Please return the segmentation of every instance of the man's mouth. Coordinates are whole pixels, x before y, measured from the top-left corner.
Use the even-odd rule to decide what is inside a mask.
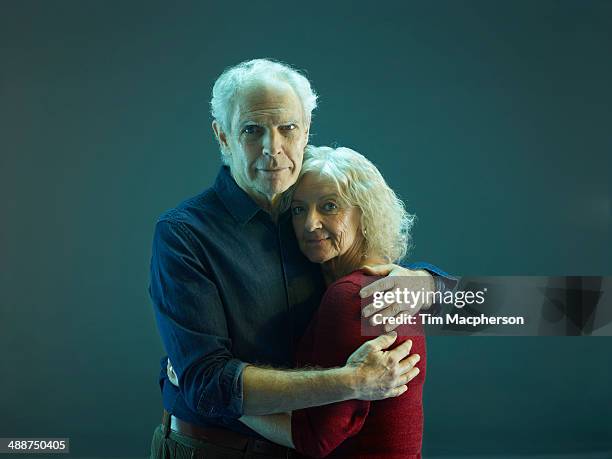
[[[289,169],[289,167],[283,167],[281,168],[263,168],[257,169],[260,171],[266,173],[272,173],[284,171]]]

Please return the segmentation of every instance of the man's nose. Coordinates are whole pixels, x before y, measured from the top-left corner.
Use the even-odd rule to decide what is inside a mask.
[[[266,155],[274,156],[282,152],[282,140],[280,135],[275,128],[269,130],[264,134],[263,145],[263,154]]]
[[[307,217],[305,223],[305,228],[308,232],[312,232],[323,227],[319,215],[315,210],[312,210],[308,212]]]

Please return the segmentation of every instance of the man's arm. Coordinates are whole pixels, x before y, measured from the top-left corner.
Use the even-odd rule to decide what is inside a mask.
[[[324,370],[280,370],[261,368],[236,359],[231,352],[231,341],[228,334],[224,311],[216,286],[201,261],[203,257],[185,225],[175,221],[160,221],[156,228],[151,266],[151,292],[159,330],[182,393],[191,409],[202,414],[237,418],[244,414],[266,414],[282,412],[354,398],[369,400],[380,399],[400,395],[405,389],[406,379],[400,370],[404,367],[400,362],[409,353],[401,346],[389,352],[383,351],[395,341],[395,335],[383,335],[366,343],[354,352],[343,367]]]
[[[242,371],[245,364],[231,354],[231,343],[222,302],[201,246],[187,224],[170,216],[162,218],[156,225],[153,241],[149,289],[159,332],[185,402],[191,410],[204,416],[224,416],[236,418],[242,414]]]
[[[299,370],[282,370],[263,368],[247,364],[242,375],[244,392],[243,401],[243,415],[262,415],[289,411],[352,399],[365,400],[375,400],[398,396],[405,392],[407,383],[413,374],[406,374],[406,365],[414,364],[413,360],[406,360],[410,350],[410,344],[403,344],[390,351],[383,351],[395,342],[397,334],[392,332],[363,343],[348,359],[344,366],[334,368]],[[169,360],[167,372],[170,380],[174,385],[179,385],[174,370]]]
[[[366,268],[366,272],[371,275],[386,276],[364,287],[360,292],[361,298],[369,298],[376,292],[388,292],[406,288],[417,294],[421,291],[422,295],[417,295],[415,302],[405,302],[401,303],[393,302],[387,304],[382,307],[377,307],[371,302],[362,308],[363,317],[370,317],[370,324],[374,325],[374,314],[379,313],[383,318],[394,317],[407,313],[411,315],[417,314],[420,310],[429,311],[433,303],[432,298],[436,292],[443,293],[447,291],[451,291],[456,287],[458,280],[436,267],[428,263],[410,263],[406,267],[393,264],[381,265]],[[386,324],[384,330],[389,331],[395,329],[398,325]],[[435,314],[434,310],[430,311]]]
[[[407,357],[410,350],[410,343],[404,343],[389,352],[384,350],[395,342],[397,334],[393,332],[367,341],[352,353],[343,367],[320,370],[303,370],[292,371],[263,369],[248,365],[243,372],[244,402],[244,414],[255,415],[292,411],[298,409],[329,404],[350,399],[375,400],[398,396],[405,392],[411,375],[406,375]]]

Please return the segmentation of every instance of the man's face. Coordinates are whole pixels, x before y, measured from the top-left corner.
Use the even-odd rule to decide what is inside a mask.
[[[223,132],[218,124],[213,121],[213,128],[229,161],[233,176],[238,184],[261,205],[267,205],[296,182],[301,168],[304,149],[307,143],[309,125],[304,117],[301,101],[289,84],[279,81],[256,82],[242,89],[237,96],[236,105],[229,132]]]

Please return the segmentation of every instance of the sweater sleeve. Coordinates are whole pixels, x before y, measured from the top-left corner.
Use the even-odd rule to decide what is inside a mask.
[[[358,293],[361,286],[351,281],[342,281],[331,286],[327,291],[308,331],[307,341],[309,349],[305,352],[309,359],[299,364],[314,365],[327,368],[343,366],[350,355],[360,346],[371,337],[361,335],[361,301]],[[359,400],[348,400],[346,401],[294,411],[292,417],[292,438],[297,451],[303,454],[314,457],[326,457],[346,439],[357,434],[361,429],[369,412],[370,402]]]

